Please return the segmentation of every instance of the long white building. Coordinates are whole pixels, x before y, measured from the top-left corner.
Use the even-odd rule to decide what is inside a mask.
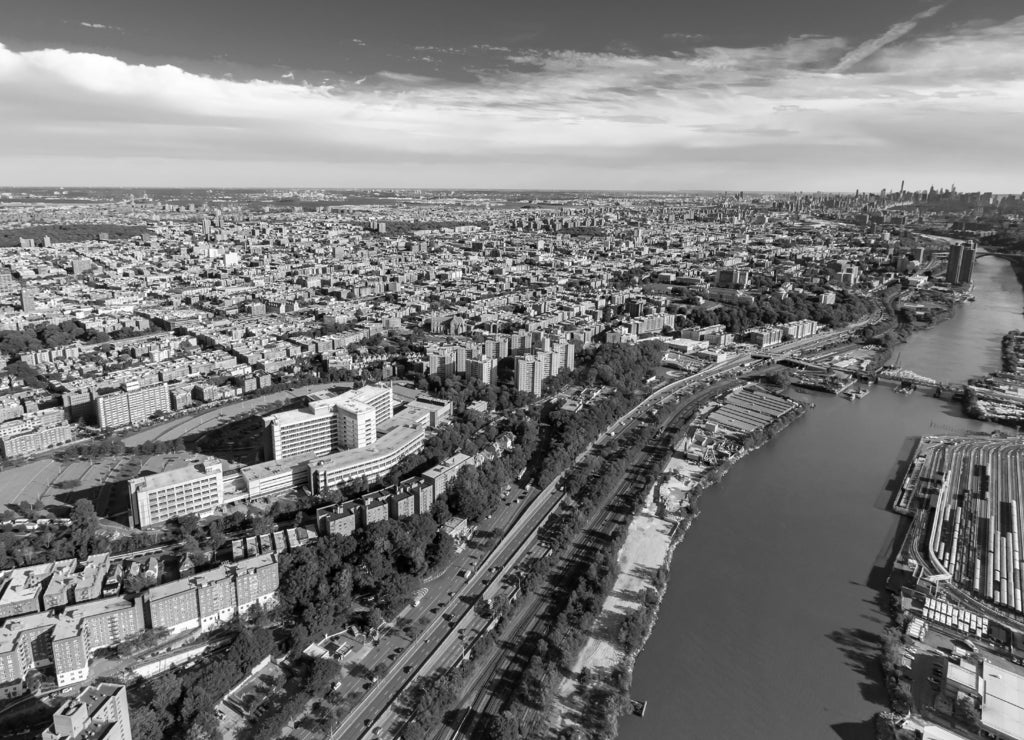
[[[356,449],[345,450],[311,462],[309,466],[312,492],[318,495],[337,485],[364,479],[370,484],[383,477],[405,457],[417,453],[423,448],[425,436],[422,426],[404,425],[395,428],[370,445]]]
[[[264,418],[264,424],[269,434],[271,458],[276,460],[299,455],[310,457],[326,455],[339,449],[353,449],[371,444],[376,439],[377,429],[393,417],[393,395],[390,385],[382,386],[370,385],[335,396],[313,396],[306,408],[271,414]]]

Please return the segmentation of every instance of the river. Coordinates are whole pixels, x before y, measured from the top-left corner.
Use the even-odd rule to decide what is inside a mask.
[[[655,629],[635,667],[632,695],[649,701],[646,718],[623,717],[619,736],[625,740],[664,738],[790,740],[870,740],[875,737],[870,717],[887,703],[878,663],[877,639],[888,620],[883,610],[885,566],[900,517],[885,510],[901,462],[907,459],[913,435],[997,428],[964,418],[958,405],[922,394],[902,395],[881,384],[857,402],[820,394],[803,395],[817,406],[762,449],[740,461],[721,482],[702,496],[701,514],[675,552],[670,583]],[[1009,329],[1024,328],[1024,295],[1009,266],[1001,259],[988,257],[978,260],[975,271],[976,302],[959,307],[952,318],[912,337],[899,349],[902,366],[928,376],[955,382],[999,368],[999,337]]]

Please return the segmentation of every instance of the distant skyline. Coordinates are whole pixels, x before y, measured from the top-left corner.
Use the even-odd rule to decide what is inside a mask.
[[[9,185],[167,187],[382,187],[629,190],[842,191],[930,187],[1021,193],[1024,183],[1018,162],[1024,159],[1024,10],[1018,0],[869,0],[843,4],[806,0],[692,0],[673,4],[641,1],[613,7],[576,0],[501,6],[461,0],[352,4],[312,1],[297,5],[252,1],[140,3],[135,0],[6,0],[0,36],[0,179]]]

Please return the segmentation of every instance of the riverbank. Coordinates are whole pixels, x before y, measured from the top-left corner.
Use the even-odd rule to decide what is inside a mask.
[[[612,592],[606,599],[589,637],[577,656],[570,675],[557,686],[554,701],[546,723],[558,733],[577,725],[573,717],[582,712],[599,713],[604,737],[613,738],[617,735],[619,717],[628,711],[631,704],[629,693],[635,662],[651,634],[667,589],[674,552],[699,514],[698,503],[703,492],[719,481],[737,461],[764,445],[806,412],[808,404],[797,403],[796,408],[748,436],[743,444],[731,443],[729,455],[715,464],[700,463],[701,453],[694,453],[689,435],[682,439],[658,481],[648,490],[642,510],[632,518],[618,558],[618,573]],[[702,424],[703,419],[695,419],[689,427]]]
[[[795,737],[875,740],[874,714],[890,706],[880,662],[882,632],[889,622],[886,576],[893,541],[898,538],[901,519],[888,509],[895,482],[914,451],[907,441],[923,434],[989,432],[994,427],[964,418],[959,404],[924,393],[898,394],[879,386],[855,403],[829,395],[800,394],[817,406],[758,454],[747,456],[733,467],[711,495],[701,498],[699,525],[691,528],[672,568],[672,581],[659,610],[658,624],[634,667],[632,693],[649,702],[645,718],[621,717],[620,740],[675,736],[788,740]],[[914,334],[900,348],[902,366],[943,380],[962,380],[1001,368],[1000,338],[1011,330],[1024,328],[1022,287],[1003,261],[986,256],[975,269],[975,300],[958,307],[951,319]]]
[[[895,326],[883,334],[881,338],[884,342],[878,356],[878,367],[885,366],[898,351],[900,346],[906,343],[913,334],[931,329],[944,322],[954,317],[957,310],[965,302],[954,300],[944,307],[931,311],[928,315],[927,321],[919,320],[906,320],[898,315],[900,309],[892,308],[896,314],[891,318],[897,322]]]

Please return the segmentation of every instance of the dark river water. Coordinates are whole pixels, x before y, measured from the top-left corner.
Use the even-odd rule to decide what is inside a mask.
[[[904,396],[881,384],[858,402],[821,394],[801,396],[817,405],[776,439],[738,463],[720,484],[703,494],[701,514],[675,552],[670,583],[656,627],[636,665],[632,695],[649,701],[646,718],[623,718],[619,737],[629,740],[669,738],[791,740],[871,740],[874,736],[870,719],[886,702],[878,664],[877,638],[888,621],[882,609],[885,566],[900,518],[885,509],[899,465],[908,458],[912,436],[997,428],[964,418],[957,404],[920,394]],[[900,350],[901,366],[927,376],[955,382],[998,368],[1000,336],[1007,330],[1024,328],[1024,294],[1006,262],[988,256],[978,261],[975,273],[976,302],[963,305],[951,319],[912,337]]]

